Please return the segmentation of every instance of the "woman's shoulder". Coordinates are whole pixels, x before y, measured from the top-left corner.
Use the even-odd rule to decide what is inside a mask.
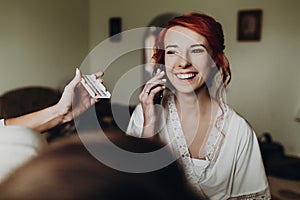
[[[227,105],[226,104],[225,112],[227,115],[228,116],[231,118],[231,123],[235,124],[236,125],[242,126],[246,126],[250,127],[250,124],[245,117],[242,116],[242,114],[238,113],[235,109]]]
[[[253,135],[254,131],[250,124],[245,117],[244,117],[234,109],[228,106],[228,114],[230,117],[230,121],[228,121],[228,126],[231,131],[229,132],[231,133],[235,133],[243,137],[246,135],[247,135],[251,137]]]

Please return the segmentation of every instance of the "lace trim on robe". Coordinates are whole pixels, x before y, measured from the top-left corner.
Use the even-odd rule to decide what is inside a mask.
[[[180,161],[185,171],[187,178],[192,185],[196,186],[199,191],[203,194],[202,190],[199,183],[206,177],[206,173],[208,168],[212,168],[214,163],[217,158],[223,142],[225,136],[224,127],[224,122],[227,117],[228,119],[228,106],[224,110],[224,114],[218,112],[217,117],[207,139],[205,149],[206,147],[206,160],[204,160],[205,164],[201,166],[195,166],[192,161],[184,135],[182,129],[177,110],[174,100],[174,96],[170,96],[167,104],[169,111],[169,115],[167,120],[168,130],[173,130],[167,132],[175,134],[173,136],[174,140],[172,142],[174,150],[180,157]]]
[[[252,199],[258,200],[262,200],[271,199],[271,195],[269,190],[267,189],[261,192],[249,194],[236,197],[232,197],[228,199],[230,200],[254,200]]]

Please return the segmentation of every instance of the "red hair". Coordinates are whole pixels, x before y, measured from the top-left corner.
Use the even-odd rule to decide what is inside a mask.
[[[180,26],[188,28],[200,34],[205,37],[207,41],[212,52],[212,57],[218,68],[221,72],[222,76],[222,84],[218,87],[217,94],[217,98],[222,101],[222,92],[224,88],[228,85],[231,79],[231,75],[229,63],[224,53],[225,46],[224,43],[224,36],[221,24],[211,17],[207,15],[198,13],[189,13],[169,20],[165,28],[161,31],[156,40],[155,48],[153,57],[155,60],[156,64],[164,64],[164,53],[165,55],[164,46],[164,38],[167,31],[171,28],[175,26]]]

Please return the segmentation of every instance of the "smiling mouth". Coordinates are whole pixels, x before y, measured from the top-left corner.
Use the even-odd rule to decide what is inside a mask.
[[[181,73],[176,73],[175,75],[178,79],[182,80],[186,80],[193,79],[196,75],[198,73],[183,73],[185,74]]]

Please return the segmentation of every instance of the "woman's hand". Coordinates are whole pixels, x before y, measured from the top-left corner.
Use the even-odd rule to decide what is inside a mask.
[[[57,106],[62,113],[60,113],[64,116],[63,123],[70,121],[78,116],[100,100],[101,99],[98,99],[92,98],[83,86],[81,82],[80,82],[82,77],[80,72],[79,69],[76,69],[76,74],[72,81],[65,87],[61,98],[57,104],[56,106]],[[105,74],[102,72],[98,72],[95,74],[98,80],[99,80],[102,84],[103,80],[99,78],[101,77]]]
[[[16,125],[23,126],[34,129],[39,132],[43,132],[59,125],[70,121],[85,111],[98,101],[98,99],[91,98],[89,94],[81,83],[81,75],[80,71],[76,68],[76,74],[72,81],[65,87],[61,98],[57,104],[41,110],[24,115],[18,117],[4,120],[6,125]],[[99,78],[103,76],[103,72],[99,72],[95,74],[101,83],[103,80]]]
[[[161,91],[165,88],[164,84],[166,83],[166,79],[163,79],[165,72],[158,69],[156,75],[147,82],[139,96],[139,98],[143,111],[144,118],[144,122],[143,137],[151,137],[155,135],[155,130],[156,116],[154,102],[154,98],[157,93]]]

